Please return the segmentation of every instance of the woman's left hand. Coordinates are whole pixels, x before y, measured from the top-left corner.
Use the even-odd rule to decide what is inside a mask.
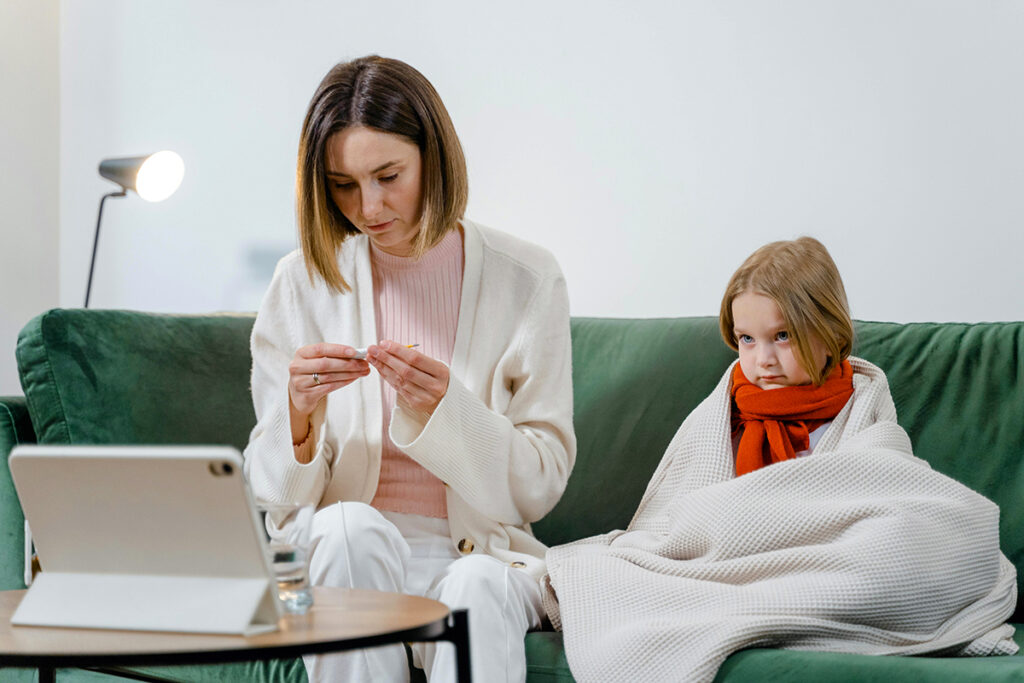
[[[449,368],[443,363],[393,341],[384,341],[377,345],[370,346],[367,351],[366,359],[379,373],[384,380],[395,389],[399,401],[415,410],[432,415],[437,406],[447,391],[449,380]]]

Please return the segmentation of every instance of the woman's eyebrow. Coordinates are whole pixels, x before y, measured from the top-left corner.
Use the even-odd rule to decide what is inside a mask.
[[[393,160],[385,163],[372,170],[371,173],[376,173],[381,171],[389,167],[399,164],[401,162],[398,160]],[[343,173],[329,170],[325,171],[328,176],[341,177],[349,177],[348,175]]]

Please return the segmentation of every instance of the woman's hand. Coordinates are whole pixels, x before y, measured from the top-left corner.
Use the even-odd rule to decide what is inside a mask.
[[[298,443],[304,440],[309,424],[308,420],[319,401],[329,393],[346,386],[357,379],[369,374],[369,365],[365,360],[355,359],[356,349],[350,346],[327,343],[319,343],[298,348],[289,367],[289,376],[288,390],[291,408],[291,423],[293,442]]]
[[[395,389],[398,401],[415,410],[431,415],[447,391],[449,380],[449,368],[443,363],[393,341],[383,341],[379,345],[369,346],[367,353],[367,359],[385,381]]]

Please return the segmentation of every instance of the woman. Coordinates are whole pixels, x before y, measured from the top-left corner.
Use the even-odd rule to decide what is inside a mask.
[[[545,547],[530,534],[529,524],[545,515],[560,498],[575,459],[567,291],[558,265],[547,251],[462,218],[467,199],[466,167],[460,144],[439,95],[421,74],[403,62],[372,56],[334,66],[315,92],[302,127],[297,178],[300,249],[281,260],[256,320],[252,336],[253,392],[257,421],[246,450],[246,471],[257,499],[269,502],[308,501],[317,505],[310,573],[314,584],[417,593],[469,611],[473,676],[479,681],[525,680],[524,633],[539,626],[543,612],[538,584]],[[402,680],[409,676],[403,649],[399,646],[305,660],[311,680]],[[434,680],[453,680],[454,649],[414,645],[414,660]]]

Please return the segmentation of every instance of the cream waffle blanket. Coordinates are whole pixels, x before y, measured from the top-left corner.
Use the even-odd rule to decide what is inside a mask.
[[[727,655],[744,648],[759,646],[872,654],[915,654],[929,652],[965,655],[1013,654],[1012,628],[1004,623],[1016,605],[1015,568],[999,551],[997,506],[913,456],[907,435],[896,423],[895,409],[882,370],[853,357],[854,396],[829,427],[811,456],[776,464],[738,478],[734,477],[730,421],[730,368],[712,394],[684,421],[668,448],[628,529],[548,550],[544,603],[555,627],[563,630],[568,663],[577,681],[711,681]]]

